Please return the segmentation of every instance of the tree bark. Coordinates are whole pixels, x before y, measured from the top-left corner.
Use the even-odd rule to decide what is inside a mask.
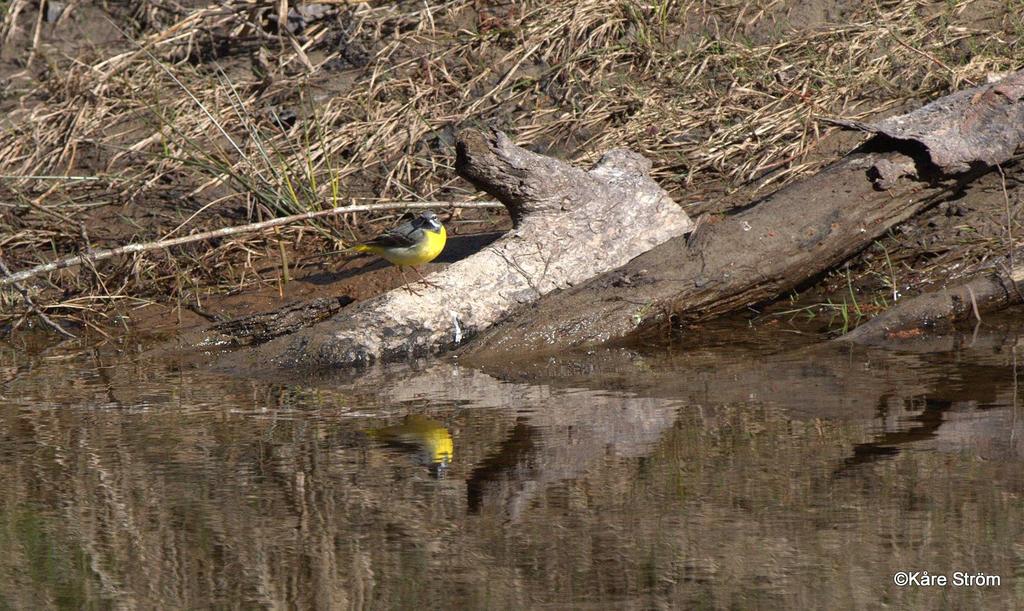
[[[429,285],[420,282],[353,305],[328,320],[256,347],[257,366],[290,367],[333,367],[356,366],[439,353],[457,346],[523,305],[557,289],[564,289],[620,266],[646,250],[688,231],[693,224],[685,213],[649,176],[650,161],[623,148],[610,151],[588,172],[516,146],[501,132],[464,131],[458,138],[456,168],[461,175],[499,199],[509,209],[515,229],[486,248],[428,277]]]

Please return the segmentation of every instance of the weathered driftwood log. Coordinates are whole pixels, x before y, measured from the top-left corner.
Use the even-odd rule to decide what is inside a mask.
[[[716,224],[703,225],[689,237],[674,239],[640,256],[622,268],[555,296],[491,329],[468,348],[467,356],[483,360],[598,344],[672,322],[688,324],[775,298],[859,252],[890,228],[957,189],[990,165],[1007,160],[1024,139],[1024,70],[995,84],[953,94],[910,114],[873,125],[856,124],[880,135],[858,150],[817,174],[779,191],[749,209]]]
[[[620,266],[644,251],[691,229],[691,220],[649,176],[650,163],[639,155],[620,148],[609,152],[588,172],[515,146],[503,133],[467,131],[458,138],[456,167],[460,174],[504,203],[514,220],[514,229],[483,250],[428,277],[430,285],[415,283],[413,292],[401,288],[351,306],[331,319],[256,347],[258,364],[288,367],[336,367],[365,364],[441,352],[461,344],[512,311],[558,288],[566,288]]]
[[[877,189],[871,170],[881,164],[900,164],[915,172],[913,159],[899,152],[854,154],[808,179],[780,190],[752,208],[714,224],[703,224],[687,239],[674,239],[634,259],[625,266],[577,288],[554,295],[534,308],[490,330],[469,347],[466,356],[483,360],[519,354],[533,354],[598,344],[670,321],[682,324],[697,322],[778,296],[859,252],[891,226],[905,220],[955,187],[955,183],[902,178],[890,184],[888,190]]]
[[[913,297],[903,301],[835,340],[860,343],[869,343],[895,337],[897,338],[921,328],[967,320],[973,317],[980,318],[982,314],[1024,302],[1024,265],[1009,266],[1004,264],[997,266],[988,272],[962,280],[954,285]]]

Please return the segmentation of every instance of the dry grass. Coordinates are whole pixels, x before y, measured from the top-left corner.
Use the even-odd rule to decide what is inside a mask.
[[[27,67],[5,74],[10,83],[0,128],[0,247],[12,268],[20,269],[85,248],[106,247],[309,210],[380,200],[466,199],[474,191],[453,174],[451,145],[457,129],[486,123],[506,130],[521,144],[584,164],[615,145],[632,147],[654,160],[656,176],[685,206],[722,211],[829,162],[837,151],[816,149],[828,133],[819,117],[863,118],[907,106],[1015,66],[1012,50],[1022,43],[1024,2],[895,0],[875,3],[821,1],[825,19],[777,0],[519,2],[469,1],[309,5],[290,31],[277,28],[278,3],[232,1],[195,9],[172,2],[141,2],[109,14],[93,3],[74,3],[72,13],[37,28],[35,3],[9,1],[0,36]],[[56,274],[34,288],[67,306],[130,303],[250,286],[273,275],[282,239],[298,253],[334,249],[339,238],[381,219],[359,217],[111,262],[98,268]],[[70,45],[71,26],[99,31],[115,43]],[[21,315],[20,306],[3,306],[11,316]]]

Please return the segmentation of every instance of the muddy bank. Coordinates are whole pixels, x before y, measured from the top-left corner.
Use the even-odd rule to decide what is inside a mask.
[[[816,121],[822,115],[864,120],[985,79],[988,73],[1014,67],[1019,15],[1001,6],[925,6],[909,1],[875,7],[844,1],[774,5],[754,14],[728,2],[656,10],[613,3],[541,4],[520,11],[501,2],[460,1],[439,5],[403,2],[291,6],[283,17],[277,5],[228,2],[212,6],[151,4],[139,7],[89,1],[47,7],[27,2],[10,2],[0,27],[0,109],[0,249],[13,272],[81,253],[354,202],[460,200],[473,190],[455,175],[450,153],[457,131],[468,126],[495,125],[534,151],[590,166],[601,151],[624,145],[654,161],[653,176],[691,216],[743,205],[836,159],[849,143]],[[192,305],[201,309],[228,293],[258,292],[292,278],[318,273],[318,256],[393,224],[398,212],[370,217],[350,216],[308,226],[188,246],[50,274],[27,287],[42,310],[78,331],[118,329],[133,308],[148,303],[171,307],[188,325]],[[36,319],[19,296],[3,292],[0,306],[9,329]],[[945,49],[940,65],[924,49]]]

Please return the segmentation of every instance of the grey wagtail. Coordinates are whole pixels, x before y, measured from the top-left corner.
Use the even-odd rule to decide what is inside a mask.
[[[358,252],[367,252],[380,256],[398,267],[404,278],[404,267],[410,265],[423,282],[427,282],[415,266],[432,261],[442,252],[446,242],[446,230],[434,212],[425,212],[417,217],[383,233],[373,239],[357,244],[351,248]]]

